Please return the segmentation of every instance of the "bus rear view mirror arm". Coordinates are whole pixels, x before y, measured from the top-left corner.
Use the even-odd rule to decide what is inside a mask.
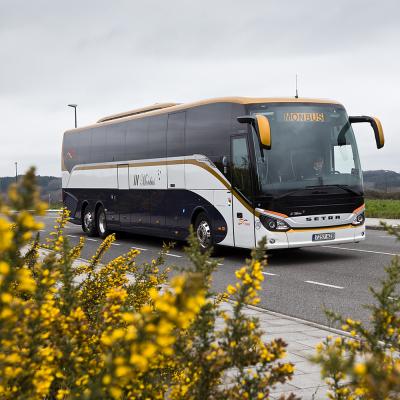
[[[260,139],[261,146],[267,149],[271,149],[271,133],[270,124],[268,118],[263,115],[258,114],[254,116],[249,115],[236,117],[239,123],[245,123],[252,124],[256,131]]]
[[[383,147],[385,142],[384,135],[381,123],[379,119],[375,117],[363,116],[349,116],[349,121],[351,124],[356,123],[370,123],[373,129],[375,137],[377,148],[379,149]]]

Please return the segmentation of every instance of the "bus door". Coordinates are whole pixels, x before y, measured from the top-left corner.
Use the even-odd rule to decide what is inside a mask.
[[[128,164],[118,164],[117,167],[118,191],[116,198],[116,203],[117,209],[119,213],[119,218],[120,226],[126,226],[130,223],[129,196],[129,168]]]
[[[250,167],[250,160],[247,140],[244,135],[231,136],[231,165],[232,187],[232,203],[234,238],[235,246],[241,247],[252,248],[255,246],[254,226],[254,216],[250,200],[252,191]]]

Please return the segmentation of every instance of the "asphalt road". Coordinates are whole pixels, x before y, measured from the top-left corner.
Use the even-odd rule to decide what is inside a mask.
[[[384,275],[384,268],[395,254],[400,254],[400,243],[383,231],[367,230],[366,241],[358,243],[334,246],[325,246],[295,250],[274,251],[269,254],[269,264],[265,272],[265,279],[261,293],[260,307],[327,326],[324,308],[331,309],[349,317],[367,322],[370,315],[363,305],[373,302],[368,286],[379,286],[379,281]],[[106,255],[104,261],[112,259],[134,248],[141,250],[137,260],[150,260],[156,257],[163,244],[163,239],[123,233],[117,235],[117,240]],[[230,283],[236,282],[234,273],[251,254],[248,250],[229,248],[221,248],[217,257],[223,258],[213,278],[215,289],[222,290]],[[177,243],[166,258],[166,263],[184,267],[188,262],[183,251],[184,243]],[[76,244],[83,233],[79,225],[67,224],[65,234],[72,244]],[[101,240],[97,238],[88,238],[81,258],[88,259],[93,255]],[[46,225],[41,237],[53,230],[56,214],[50,213],[42,218]]]

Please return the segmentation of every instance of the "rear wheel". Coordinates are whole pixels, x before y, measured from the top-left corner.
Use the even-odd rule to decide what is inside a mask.
[[[197,239],[199,243],[201,251],[206,251],[212,248],[214,242],[212,230],[210,221],[206,213],[201,213],[197,216],[194,227]]]
[[[83,213],[82,224],[82,228],[85,233],[89,236],[96,236],[97,232],[95,221],[95,217],[94,212],[89,206],[86,206]]]
[[[97,217],[96,215],[97,221],[97,230],[100,237],[104,239],[104,238],[108,236],[109,232],[108,228],[107,227],[106,215],[103,207],[101,206],[100,206],[97,212]]]

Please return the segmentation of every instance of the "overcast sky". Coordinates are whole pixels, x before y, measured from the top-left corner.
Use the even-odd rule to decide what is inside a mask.
[[[67,107],[68,103],[78,103],[78,125],[89,124],[106,115],[163,101],[186,102],[207,98],[233,95],[263,97],[294,96],[295,73],[299,73],[299,93],[301,97],[335,98],[344,104],[349,114],[373,115],[381,118],[386,138],[386,147],[377,151],[371,130],[357,125],[356,132],[363,169],[388,169],[400,171],[400,0],[336,0],[332,1],[310,0],[207,0],[195,1],[184,0],[152,1],[116,0],[110,1],[0,0],[0,176],[14,175],[14,161],[18,161],[20,172],[35,164],[40,175],[60,175],[60,158],[62,133],[73,126],[73,109]]]

